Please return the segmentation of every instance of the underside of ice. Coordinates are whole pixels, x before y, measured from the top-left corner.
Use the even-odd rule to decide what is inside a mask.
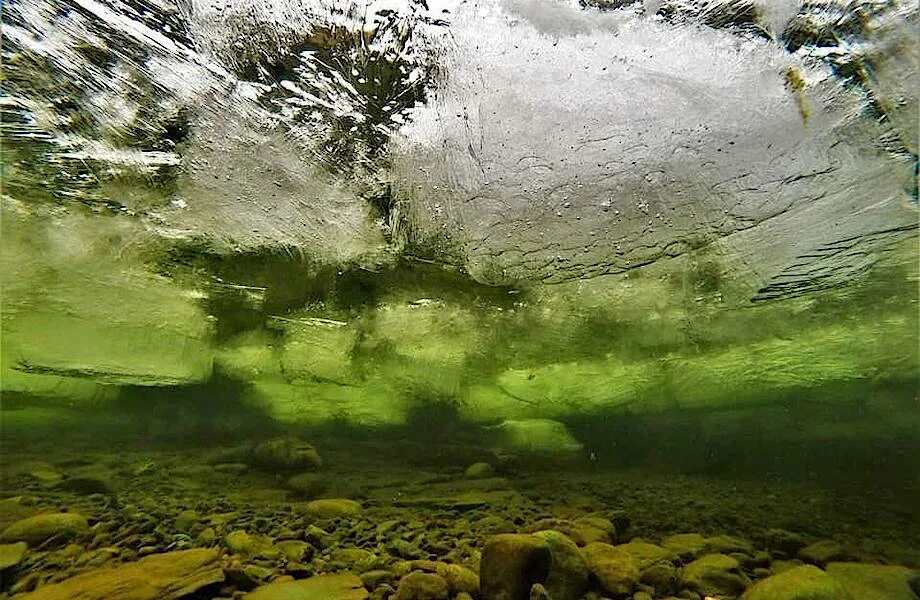
[[[640,409],[742,403],[839,381],[904,379],[916,368],[916,292],[918,49],[916,4],[897,0],[785,2],[723,0],[406,2],[337,3],[308,0],[209,3],[194,1],[21,0],[4,5],[3,176],[3,389],[30,394],[109,398],[120,385],[183,386],[221,374],[247,381],[245,396],[282,419],[346,418],[367,423],[400,421],[420,404],[460,398],[459,413],[480,420],[559,418],[579,407]],[[855,325],[840,314],[853,301],[873,310]]]

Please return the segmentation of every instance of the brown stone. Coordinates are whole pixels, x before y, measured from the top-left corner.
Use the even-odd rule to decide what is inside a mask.
[[[342,573],[340,574],[320,575],[301,580],[278,582],[259,587],[244,596],[244,600],[367,600],[368,592],[363,586],[361,579],[353,573]]]
[[[22,596],[21,600],[169,600],[186,596],[205,586],[223,581],[224,575],[219,563],[219,552],[214,549],[192,549],[149,556],[133,563],[90,571],[55,584],[43,586],[31,593]]]
[[[534,583],[541,583],[546,580],[551,566],[551,554],[549,545],[545,540],[531,535],[517,534],[500,534],[489,539],[483,551],[480,566],[480,587],[483,600],[528,600],[531,588]]]

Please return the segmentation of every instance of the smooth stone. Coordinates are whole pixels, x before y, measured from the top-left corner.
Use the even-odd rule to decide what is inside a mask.
[[[696,533],[686,533],[668,536],[661,541],[661,546],[678,555],[681,560],[691,560],[696,558],[703,553],[706,547],[706,538],[700,534]]]
[[[863,600],[862,597],[856,598],[848,591],[844,585],[817,567],[810,565],[805,565],[789,569],[756,583],[742,595],[742,600]]]
[[[30,546],[36,546],[53,537],[60,537],[64,539],[71,539],[88,530],[88,522],[84,516],[74,513],[48,513],[26,518],[9,525],[0,535],[0,543],[16,542],[20,541],[25,542]]]
[[[352,573],[340,573],[315,576],[303,580],[278,582],[259,587],[243,596],[243,600],[367,600],[368,592],[364,587],[360,578]]]
[[[565,534],[555,531],[543,531],[532,534],[548,542],[552,561],[544,586],[550,598],[554,600],[578,600],[583,596],[588,587],[589,569],[577,545]]]
[[[640,571],[657,564],[664,563],[672,563],[677,562],[678,556],[671,551],[661,546],[642,541],[632,541],[626,544],[621,544],[616,547],[627,552],[633,556]]]
[[[835,562],[829,564],[826,569],[827,574],[844,585],[851,594],[860,600],[916,600],[920,595],[920,571],[901,566],[880,565],[846,562]]]
[[[687,587],[704,595],[711,596],[725,595],[734,596],[743,592],[750,582],[742,570],[739,562],[734,558],[721,554],[708,554],[697,559],[685,566],[682,571],[683,582]]]
[[[40,483],[47,486],[54,485],[60,482],[63,478],[62,474],[50,466],[39,466],[29,471],[28,475]]]
[[[361,580],[366,589],[372,591],[383,584],[393,584],[399,577],[393,572],[388,570],[378,569],[361,574]]]
[[[341,563],[345,565],[351,570],[359,572],[370,570],[378,557],[370,551],[358,548],[338,548],[333,551],[329,559],[332,562]]]
[[[480,586],[479,577],[475,572],[461,565],[439,561],[419,560],[413,560],[407,563],[407,573],[416,570],[435,573],[447,581],[451,594],[455,594],[463,592],[471,594],[478,594]]]
[[[4,570],[19,564],[24,556],[28,546],[25,542],[19,542],[8,544],[0,544],[0,570]]]
[[[418,571],[413,571],[401,579],[392,600],[446,600],[451,596],[446,580],[437,574]]]
[[[275,546],[289,561],[298,562],[311,559],[314,549],[309,543],[297,540],[285,540],[276,543]]]
[[[303,508],[306,513],[317,518],[325,519],[349,517],[357,516],[362,510],[361,504],[353,500],[345,499],[322,499],[311,501],[305,504]]]
[[[598,581],[605,591],[615,596],[624,596],[632,592],[640,578],[640,570],[634,557],[627,550],[604,543],[597,542],[586,545],[582,552],[591,573]]]
[[[541,519],[526,529],[530,532],[549,530],[559,531],[569,537],[579,546],[584,546],[595,542],[610,543],[616,541],[616,529],[611,521],[598,517],[584,517],[573,520],[553,518]]]
[[[790,556],[794,556],[801,548],[805,546],[805,542],[800,534],[782,529],[774,528],[766,531],[764,535],[764,540],[768,548],[772,551],[778,551]]]
[[[200,514],[193,510],[184,510],[178,514],[175,520],[175,526],[177,530],[185,532],[189,530],[200,521]]]
[[[821,540],[810,544],[798,551],[798,557],[805,562],[813,564],[822,567],[833,561],[844,561],[851,558],[849,555],[839,543],[833,540]]]
[[[546,581],[552,561],[549,543],[538,537],[522,534],[499,534],[487,540],[480,560],[480,589],[483,600],[527,600],[533,584]]]
[[[707,537],[704,552],[708,554],[729,554],[735,552],[740,552],[751,555],[754,551],[752,544],[747,540],[736,536],[726,535]]]
[[[473,479],[489,478],[494,476],[495,472],[491,464],[484,462],[478,462],[470,465],[465,471],[465,477]]]
[[[224,574],[219,563],[220,553],[214,549],[192,549],[148,556],[136,562],[87,572],[58,583],[42,586],[33,592],[22,596],[20,600],[171,600],[189,595],[204,587],[224,580]]]
[[[227,535],[224,540],[227,547],[230,551],[245,557],[254,557],[275,558],[280,555],[280,551],[273,547],[272,540],[267,536],[255,534],[251,534],[243,530],[235,530]]]

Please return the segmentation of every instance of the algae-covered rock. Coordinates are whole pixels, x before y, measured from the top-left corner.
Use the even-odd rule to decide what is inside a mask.
[[[806,565],[793,568],[758,582],[742,595],[742,600],[862,600],[862,597],[856,598],[848,591],[844,585],[820,569],[810,565]]]
[[[18,542],[9,544],[0,544],[0,571],[18,565],[24,556],[28,546],[25,542]]]
[[[683,583],[689,588],[702,594],[715,596],[722,595],[738,595],[751,583],[742,570],[740,564],[735,558],[720,554],[707,554],[695,560],[684,567],[682,573]]]
[[[583,447],[572,435],[568,429],[563,423],[549,419],[534,419],[512,420],[508,419],[491,428],[496,434],[496,445],[500,450],[515,453],[548,454],[571,454],[580,452]]]
[[[843,561],[851,558],[841,544],[833,540],[821,540],[803,547],[798,553],[798,557],[804,561],[822,567],[832,561]]]
[[[479,462],[471,465],[465,470],[465,475],[467,478],[476,479],[493,477],[495,473],[494,469],[491,464],[483,462]]]
[[[357,575],[350,573],[342,573],[315,576],[307,579],[272,583],[259,587],[243,596],[244,600],[364,600],[368,599],[368,593]]]
[[[628,595],[634,589],[640,578],[640,570],[636,560],[630,553],[622,548],[599,542],[587,544],[583,549],[582,552],[591,573],[601,585],[606,592],[616,596]]]
[[[653,587],[660,592],[677,592],[680,588],[680,579],[677,568],[678,556],[671,551],[661,546],[642,541],[636,540],[616,547],[629,553],[633,557],[640,572],[640,582]]]
[[[706,547],[706,538],[702,535],[698,533],[685,533],[672,535],[665,538],[661,541],[661,546],[678,555],[680,559],[685,560],[693,559],[702,554]]]
[[[0,543],[4,543],[21,541],[25,542],[30,546],[35,546],[51,538],[70,539],[88,530],[88,523],[86,517],[75,513],[51,513],[38,515],[21,520],[11,524],[0,534]]]
[[[836,562],[828,564],[826,573],[844,586],[851,595],[860,600],[916,600],[920,595],[920,571],[900,566],[880,565],[845,562]]]
[[[413,560],[408,563],[409,570],[418,570],[435,573],[444,579],[447,583],[451,594],[465,593],[472,594],[479,594],[479,576],[471,570],[461,565],[437,561],[421,560]]]
[[[254,445],[252,449],[252,458],[254,463],[264,468],[285,471],[303,471],[319,469],[322,465],[322,460],[316,449],[310,444],[294,438],[280,437],[263,441]]]
[[[303,508],[306,513],[317,518],[323,519],[340,518],[357,516],[361,512],[362,508],[360,503],[356,501],[348,499],[334,498],[336,499],[321,499],[311,501],[305,504]]]
[[[546,530],[558,531],[569,537],[580,547],[595,542],[610,543],[616,541],[616,530],[614,526],[609,520],[599,517],[582,517],[574,520],[553,518],[539,519],[525,530],[532,532]]]
[[[446,580],[439,575],[420,571],[414,571],[401,578],[396,593],[392,600],[447,600],[450,596],[449,588]]]
[[[543,539],[531,535],[517,534],[499,534],[488,540],[483,551],[480,566],[480,588],[484,600],[527,600],[532,584],[545,582],[551,569],[552,560],[549,543]]]
[[[224,574],[219,563],[219,552],[213,549],[192,549],[149,556],[136,562],[87,572],[61,582],[40,587],[35,591],[24,596],[21,600],[170,600],[188,595],[204,587],[224,580]]]
[[[545,540],[549,545],[552,560],[549,573],[544,585],[550,597],[554,600],[578,600],[588,588],[589,569],[578,547],[568,536],[556,531],[541,531],[533,534]]]
[[[278,556],[280,551],[273,547],[271,538],[267,536],[256,534],[251,534],[243,530],[235,530],[227,535],[224,540],[227,548],[232,552],[245,557],[253,557],[274,558]]]

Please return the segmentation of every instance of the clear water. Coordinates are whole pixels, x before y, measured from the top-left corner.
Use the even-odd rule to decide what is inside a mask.
[[[523,1],[353,4],[287,0],[215,3],[26,0],[4,5],[2,121],[2,524],[2,594],[70,598],[81,573],[87,598],[128,598],[110,582],[124,580],[144,598],[283,597],[259,587],[292,578],[318,598],[534,598],[780,598],[775,576],[818,577],[829,597],[916,599],[920,561],[920,404],[918,400],[917,7],[910,2],[753,2],[710,0],[580,3]],[[622,586],[607,579],[596,550],[582,549],[590,576],[565,591],[552,573],[508,567],[492,535],[558,529],[584,547],[590,540],[614,546],[641,539],[674,552],[675,534],[698,533],[706,543],[665,557],[656,577],[646,562]],[[86,516],[87,522],[24,535],[21,519],[61,512]],[[333,498],[356,501],[361,509],[332,518],[309,501]],[[695,576],[706,553],[731,555],[710,579]],[[447,582],[446,591],[414,592],[414,570]],[[432,561],[463,566],[481,583],[464,587]],[[636,545],[613,550],[617,566],[636,559]],[[589,519],[601,519],[599,538],[583,539]],[[496,581],[496,563],[514,582]],[[238,531],[257,539],[243,549]]]

